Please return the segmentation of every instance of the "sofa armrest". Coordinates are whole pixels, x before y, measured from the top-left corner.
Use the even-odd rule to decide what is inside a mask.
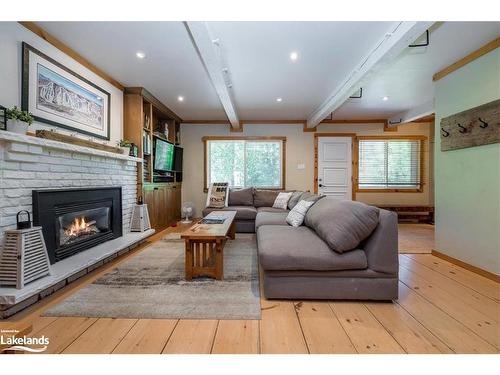
[[[398,253],[398,218],[397,213],[381,209],[379,217],[379,223],[377,227],[368,239],[364,243],[363,248],[366,254],[368,266],[368,268],[378,272],[389,273],[389,274],[398,275],[399,268]]]

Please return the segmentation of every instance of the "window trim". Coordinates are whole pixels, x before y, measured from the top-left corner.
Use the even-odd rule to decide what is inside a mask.
[[[204,185],[204,192],[207,193],[208,191],[208,162],[207,158],[208,154],[208,141],[222,141],[226,140],[233,141],[243,140],[248,141],[282,141],[281,153],[282,151],[281,160],[281,186],[277,188],[264,188],[267,190],[286,190],[286,147],[287,137],[275,136],[202,136],[204,159],[204,169],[203,173]]]
[[[425,146],[427,140],[427,136],[413,135],[402,135],[400,136],[356,136],[354,144],[354,152],[356,159],[355,167],[353,172],[354,180],[354,185],[356,192],[363,193],[422,193],[424,184],[425,160],[424,154]],[[359,188],[359,162],[358,164],[359,156],[359,140],[384,140],[388,141],[393,140],[416,140],[420,141],[420,158],[419,163],[420,183],[418,188],[375,188]]]

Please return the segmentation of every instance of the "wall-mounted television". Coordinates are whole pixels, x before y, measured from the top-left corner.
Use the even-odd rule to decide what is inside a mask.
[[[175,145],[165,140],[158,137],[154,137],[154,163],[153,167],[155,171],[166,172],[174,172],[174,163]]]
[[[175,146],[174,159],[174,170],[177,172],[182,172],[183,164],[183,149],[180,147],[179,146]]]

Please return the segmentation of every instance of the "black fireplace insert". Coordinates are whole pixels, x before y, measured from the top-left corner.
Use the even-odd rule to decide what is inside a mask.
[[[101,187],[97,188],[57,189],[33,190],[33,207],[34,225],[41,226],[51,264],[71,256],[109,240],[122,236],[122,198],[121,187]]]

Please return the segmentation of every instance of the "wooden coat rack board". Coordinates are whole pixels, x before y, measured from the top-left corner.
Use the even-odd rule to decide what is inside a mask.
[[[468,110],[467,110],[442,119],[440,124],[441,128],[441,151],[446,151],[496,143],[500,143],[500,99]]]

